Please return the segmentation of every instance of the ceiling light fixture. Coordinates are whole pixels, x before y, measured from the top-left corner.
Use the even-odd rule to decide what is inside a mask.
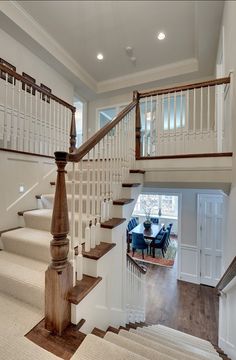
[[[100,61],[101,61],[105,58],[104,57],[102,53],[98,53],[97,55],[97,59]]]
[[[159,32],[157,36],[158,40],[164,40],[166,36],[165,33],[161,32]]]

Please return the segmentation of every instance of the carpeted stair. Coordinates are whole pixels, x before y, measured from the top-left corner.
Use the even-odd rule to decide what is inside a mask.
[[[43,310],[44,304],[44,284],[45,272],[51,260],[50,251],[50,243],[52,236],[50,232],[55,188],[55,182],[51,182],[51,193],[42,194],[36,197],[35,201],[36,205],[34,210],[22,209],[25,210],[17,214],[23,217],[23,227],[1,233],[0,270],[0,291],[15,297],[20,300],[37,307]],[[69,219],[71,218],[71,209],[72,175],[71,171],[68,171],[66,184],[68,201]],[[83,185],[83,195],[87,190],[87,183],[86,178],[87,174],[85,171]],[[98,252],[101,256],[108,251],[104,245]],[[86,223],[86,215],[82,214],[83,224],[83,229],[85,229]],[[77,211],[79,202],[79,196],[76,196],[75,207]],[[84,211],[86,197],[82,195],[82,206]],[[79,193],[79,182],[75,181],[76,192]],[[131,174],[130,182],[134,179],[136,184],[136,174]],[[112,226],[119,226],[120,222],[115,219]],[[76,180],[78,180],[78,172],[75,173]],[[96,197],[97,182],[95,185],[95,195]],[[119,209],[121,205],[112,205]],[[106,227],[112,228],[109,223]],[[91,194],[93,188],[90,186]],[[133,201],[130,196],[128,200]],[[90,256],[87,252],[86,257]],[[121,192],[124,190],[121,186]],[[127,190],[123,191],[127,194]]]
[[[108,360],[113,359],[117,360],[130,359],[171,360],[183,360],[206,359],[219,360],[220,356],[227,358],[222,356],[222,351],[218,352],[210,342],[162,325],[154,325],[141,327],[139,324],[135,330],[133,326],[128,325],[121,330],[113,328],[105,332],[97,328],[94,329],[93,333],[86,336],[86,337],[72,358],[73,360],[77,359],[84,360],[93,360],[97,359]],[[159,341],[160,333],[165,339],[166,345],[160,344]],[[143,336],[145,330],[149,330],[150,338]]]

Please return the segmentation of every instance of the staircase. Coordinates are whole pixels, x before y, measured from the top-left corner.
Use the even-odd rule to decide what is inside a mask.
[[[228,359],[221,349],[214,347],[210,342],[162,325],[129,324],[125,327],[121,327],[118,329],[110,327],[105,331],[95,328],[89,336],[88,334],[72,358],[84,360],[101,359],[112,359],[116,360],[125,359],[159,359],[163,360],[180,359],[178,360],[209,359],[216,360],[220,358]]]
[[[4,292],[43,310],[44,308],[44,294],[45,272],[50,261],[50,243],[52,236],[50,233],[50,229],[55,192],[55,183],[51,183],[52,191],[50,194],[42,194],[35,197],[38,205],[38,209],[20,212],[19,216],[23,216],[24,227],[2,233],[1,238],[3,248],[0,252],[0,291]],[[121,189],[121,194],[122,198],[114,200],[110,211],[115,215],[108,221],[101,222],[101,234],[102,240],[100,244],[86,252],[84,241],[82,241],[83,269],[83,277],[70,292],[69,297],[70,302],[76,307],[102,280],[101,275],[105,274],[101,268],[108,260],[109,255],[117,245],[113,240],[115,229],[124,232],[125,217],[130,217],[133,208],[138,195],[141,189],[142,179],[143,175],[131,172],[129,178],[129,187],[126,183]],[[71,191],[72,187],[71,172],[68,172],[66,184],[69,213],[70,218],[71,202]],[[138,185],[136,182],[134,188],[131,181],[137,181],[137,179],[141,181]],[[83,183],[83,192],[86,192],[86,180]],[[79,200],[77,198],[75,207],[78,207]],[[86,200],[83,194],[83,207]],[[75,315],[74,322],[78,322]]]
[[[101,129],[78,149],[74,148],[76,135],[74,109],[71,122],[70,141],[70,153],[60,151],[55,153],[57,169],[57,179],[51,183],[51,192],[36,195],[36,205],[34,210],[23,209],[18,213],[23,219],[23,227],[1,233],[0,270],[0,291],[42,310],[46,317],[27,334],[27,338],[64,359],[71,358],[64,354],[64,348],[71,344],[74,351],[70,353],[73,359],[89,360],[98,359],[167,359],[217,359],[220,355],[209,342],[160,325],[145,326],[145,291],[144,286],[145,270],[126,255],[126,224],[130,217],[143,183],[144,172],[136,168],[135,158],[140,155],[140,142],[135,143],[135,139],[140,137],[141,124],[138,93],[134,92],[133,101],[110,123]]]

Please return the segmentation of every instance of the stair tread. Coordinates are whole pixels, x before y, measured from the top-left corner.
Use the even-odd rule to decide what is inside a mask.
[[[141,185],[141,183],[122,183],[122,187],[137,187]]]
[[[123,359],[128,360],[145,360],[146,358],[142,356],[133,353],[112,343],[92,334],[89,334],[75,353],[74,358],[83,360],[87,359],[95,359],[99,360],[106,359],[119,360]]]
[[[113,218],[101,223],[101,227],[104,228],[112,229],[118,226],[127,220],[124,218]]]
[[[68,294],[68,301],[74,304],[78,305],[87,295],[102,279],[101,277],[94,277],[86,275],[83,275],[83,279],[81,281],[77,281],[77,283]]]
[[[94,260],[98,260],[111,250],[112,248],[116,246],[116,244],[114,243],[109,243],[101,242],[99,246],[98,244],[95,248],[90,250],[89,252],[85,252],[85,244],[83,244],[83,246],[82,255],[86,258],[92,259]]]
[[[125,205],[130,203],[134,201],[134,199],[122,198],[120,199],[118,199],[113,201],[113,205]]]
[[[145,170],[137,169],[130,169],[130,171],[128,172],[132,173],[141,174],[145,174]]]

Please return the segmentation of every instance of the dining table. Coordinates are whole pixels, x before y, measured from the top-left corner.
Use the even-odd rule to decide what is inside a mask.
[[[150,228],[151,229],[145,229],[145,228],[143,224],[144,223],[140,223],[134,228],[130,231],[129,230],[129,235],[132,235],[133,231],[135,233],[143,234],[145,239],[152,240],[156,238],[159,234],[163,228],[164,225],[160,224],[152,224]]]

